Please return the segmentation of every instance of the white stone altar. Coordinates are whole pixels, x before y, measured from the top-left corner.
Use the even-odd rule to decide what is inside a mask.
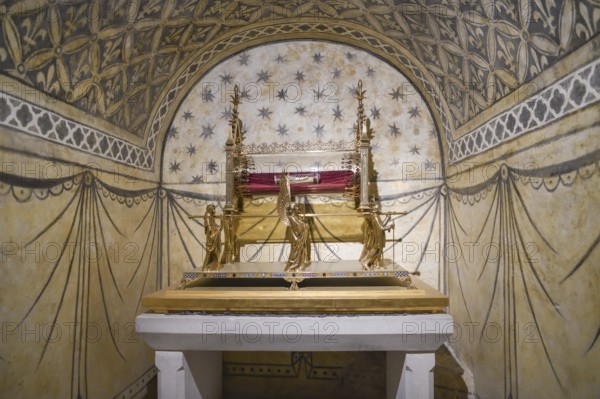
[[[433,368],[435,364],[435,351],[453,334],[453,318],[445,313],[429,314],[334,315],[268,315],[158,314],[146,313],[136,317],[136,331],[156,352],[156,366],[158,370],[158,391],[160,399],[212,399],[221,397],[222,351],[387,351],[387,365],[386,386],[387,398],[432,399],[434,390],[433,379]]]

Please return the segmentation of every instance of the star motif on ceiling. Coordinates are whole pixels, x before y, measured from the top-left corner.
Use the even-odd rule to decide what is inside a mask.
[[[304,106],[299,106],[295,108],[295,114],[299,114],[301,116],[305,116],[306,112],[306,107]]]
[[[224,74],[219,76],[221,80],[221,83],[228,84],[232,83],[233,79],[232,75],[228,73],[226,73]]]
[[[285,124],[279,124],[277,129],[275,130],[277,131],[279,136],[283,136],[288,135],[288,129]]]
[[[333,112],[334,122],[337,120],[342,120],[342,116],[343,110],[340,109],[339,104],[334,108],[332,110]]]
[[[429,159],[427,159],[424,165],[425,170],[434,170],[435,168],[435,164]]]
[[[420,149],[416,146],[418,145],[414,145],[410,146],[410,153],[416,155],[420,155]]]
[[[332,73],[334,79],[337,79],[341,77],[341,69],[335,67]]]
[[[375,70],[373,68],[369,67],[368,66],[367,72],[367,76],[370,77],[374,77],[375,75]]]
[[[418,106],[413,106],[415,107],[411,107],[409,111],[410,115],[410,119],[411,118],[421,117],[420,111],[418,108]]]
[[[388,125],[388,129],[391,135],[395,137],[401,136],[400,135],[400,128],[397,126],[395,121],[393,125]]]
[[[180,162],[178,162],[175,160],[171,162],[170,163],[169,167],[170,173],[175,173],[179,171],[180,171]]]
[[[195,146],[191,144],[190,143],[186,150],[189,156],[196,154],[196,150],[197,151]]]
[[[401,133],[398,126],[397,126],[395,122],[394,123],[393,125],[388,125],[388,129],[390,134],[394,137],[396,137],[400,136]]]
[[[281,64],[282,63],[286,63],[287,61],[285,56],[284,55],[278,54],[278,55],[275,59],[276,62]]]
[[[278,99],[283,100],[285,101],[287,97],[287,89],[280,89],[282,90],[278,90],[277,95]]]
[[[192,113],[193,112],[187,111],[185,111],[183,115],[184,120],[187,121],[193,118],[194,117]]]
[[[312,58],[313,58],[313,63],[317,63],[318,64],[322,62],[323,58],[323,57],[320,52],[316,53],[315,53]]]
[[[350,61],[354,59],[356,55],[350,52],[346,52],[345,55],[346,59]]]
[[[298,70],[295,74],[295,79],[298,83],[305,80],[305,76],[303,72]]]
[[[210,138],[212,137],[214,133],[214,129],[215,125],[212,125],[211,127],[210,123],[206,125],[203,125],[202,128],[202,132],[199,136],[205,139]]]
[[[205,87],[203,91],[201,96],[203,102],[213,102],[215,96],[211,88],[207,87]]]
[[[173,126],[172,125],[168,131],[168,135],[169,139],[177,139],[178,137],[179,131],[178,133],[177,127]]]
[[[391,91],[393,92],[387,93],[391,96],[393,100],[399,101],[400,100],[404,101],[406,100],[406,96],[403,92],[403,91],[401,87],[399,87],[394,90]]]
[[[233,114],[232,111],[232,106],[230,105],[225,108],[224,109],[221,114],[221,119],[228,120],[230,120],[231,119]]]
[[[352,86],[348,88],[349,92],[350,95],[354,96],[356,95],[357,87],[356,85],[352,85]]]
[[[244,65],[247,66],[249,62],[250,55],[246,53],[244,53],[240,55],[238,59],[240,65]]]
[[[263,108],[259,109],[259,113],[258,116],[259,116],[263,119],[270,119],[270,116],[273,112],[267,107],[261,107]]]
[[[326,89],[324,87],[321,91],[317,86],[317,89],[313,89],[313,90],[315,97],[315,102],[319,102],[320,100],[324,95],[324,93]]]
[[[264,83],[268,82],[271,76],[271,75],[268,70],[264,70],[260,69],[262,70],[257,74],[258,78],[257,83],[262,81],[266,82]]]
[[[380,149],[380,147],[379,143],[375,143],[371,145],[372,151],[374,152]]]
[[[248,88],[244,88],[241,92],[240,94],[240,98],[243,99],[249,99],[250,97],[249,93],[249,89]]]
[[[381,109],[376,107],[377,106],[373,106],[370,110],[370,117],[375,120],[376,119],[380,119],[380,113]]]
[[[398,166],[400,162],[398,158],[394,158],[392,162],[391,163],[392,166]]]
[[[197,184],[202,183],[202,176],[198,175],[196,175],[192,177],[192,181],[191,184]]]
[[[317,122],[319,123],[315,126],[314,127],[314,133],[318,136],[316,137],[321,138],[323,134],[324,130],[324,125],[320,124],[320,122]]]
[[[213,174],[215,174],[218,170],[218,163],[214,160],[211,159],[208,163],[207,165],[207,169],[208,173]]]

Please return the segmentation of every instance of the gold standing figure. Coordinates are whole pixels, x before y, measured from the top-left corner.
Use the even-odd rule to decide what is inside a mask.
[[[300,213],[298,204],[294,203],[288,208],[287,215],[289,221],[289,225],[292,237],[290,242],[291,246],[289,257],[284,271],[296,271],[305,269],[309,264],[309,253],[308,249],[309,231],[309,226],[305,218]]]
[[[380,202],[372,199],[370,212],[366,215],[365,220],[364,245],[363,250],[359,259],[362,265],[364,270],[372,270],[378,268],[384,267],[384,262],[383,253],[386,242],[386,232],[395,227],[394,223],[390,223],[391,219],[391,215],[387,215],[382,221],[381,216],[381,206]]]
[[[224,214],[222,219],[222,223],[221,228],[223,231],[224,239],[223,246],[223,250],[221,251],[220,264],[229,264],[233,263],[236,259],[236,254],[237,252],[235,236],[236,221],[234,219],[231,214]]]
[[[363,232],[363,246],[359,260],[364,269],[368,269],[365,267],[365,263],[373,247],[373,235],[374,231],[373,222],[373,214],[372,210],[368,210],[370,211],[364,213]]]
[[[217,223],[215,215],[215,205],[209,204],[206,209],[204,216],[204,224],[206,239],[206,253],[203,264],[203,270],[218,270],[220,266],[221,233],[221,226]]]

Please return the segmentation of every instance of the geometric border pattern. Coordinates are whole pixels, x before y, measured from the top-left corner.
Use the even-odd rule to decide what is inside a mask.
[[[317,152],[335,151],[342,152],[347,152],[354,151],[356,143],[350,140],[333,140],[323,141],[319,140],[311,140],[288,142],[284,142],[280,143],[276,142],[250,143],[246,145],[242,145],[242,151],[248,155],[257,154],[268,154],[289,153],[304,152],[308,151]]]
[[[252,278],[256,279],[267,278],[290,278],[294,277],[303,278],[341,278],[384,277],[409,278],[409,272],[405,270],[388,270],[384,269],[380,270],[356,270],[344,271],[342,266],[341,270],[324,272],[317,270],[312,271],[310,269],[295,272],[287,271],[274,271],[270,269],[263,271],[244,271],[234,270],[238,267],[235,266],[231,267],[224,267],[231,270],[209,271],[187,271],[183,272],[183,278],[193,280],[201,278],[220,278],[235,279]],[[352,268],[351,262],[345,262],[346,267]],[[319,262],[311,266],[318,269]],[[285,263],[280,262],[282,266]]]
[[[57,113],[27,102],[9,94],[0,92],[0,124],[19,131],[36,136],[114,161],[119,162],[142,169],[150,170],[153,165],[153,153],[145,149],[78,122],[66,118]]]
[[[535,130],[600,100],[600,58],[575,71],[561,79],[532,97],[516,105],[451,143],[452,150],[449,157],[450,163],[459,161],[469,156],[480,153],[501,143]]]
[[[396,48],[364,32],[345,26],[315,22],[301,22],[265,26],[244,31],[218,42],[201,54],[197,60],[190,64],[164,97],[153,119],[145,149],[91,127],[66,118],[61,115],[0,91],[0,124],[36,136],[107,159],[149,171],[153,169],[158,136],[169,110],[183,86],[207,63],[221,52],[246,41],[266,37],[292,33],[316,32],[348,37],[389,54],[410,70],[426,92],[432,93],[433,105],[441,119],[448,150],[448,163],[454,163],[487,150],[499,144],[539,128],[595,102],[600,99],[600,60],[596,60],[561,79],[532,97],[518,104],[457,139],[453,141],[451,125],[437,92],[416,65]]]

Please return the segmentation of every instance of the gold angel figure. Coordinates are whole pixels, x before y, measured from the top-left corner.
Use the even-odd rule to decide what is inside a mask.
[[[304,217],[300,214],[298,204],[291,202],[291,191],[288,176],[284,173],[282,173],[279,180],[279,193],[277,203],[277,209],[280,219],[284,225],[290,228],[291,236],[290,243],[291,245],[290,254],[284,271],[292,271],[301,270],[307,267],[309,263],[309,252],[308,248],[309,228],[308,224]]]
[[[295,271],[305,269],[309,264],[309,253],[308,249],[309,229],[308,223],[300,213],[298,205],[294,203],[287,209],[287,217],[291,233],[291,245],[289,257],[284,271]]]
[[[359,260],[364,270],[371,270],[385,266],[383,265],[383,253],[386,241],[386,232],[395,227],[394,223],[390,223],[391,215],[388,215],[382,220],[380,215],[381,211],[381,205],[379,201],[373,199],[371,202],[371,211],[365,216],[364,246]]]
[[[220,257],[219,257],[221,246],[221,226],[216,222],[215,211],[215,205],[209,204],[206,209],[204,216],[204,224],[206,239],[206,253],[203,264],[203,270],[218,270],[220,266]]]

